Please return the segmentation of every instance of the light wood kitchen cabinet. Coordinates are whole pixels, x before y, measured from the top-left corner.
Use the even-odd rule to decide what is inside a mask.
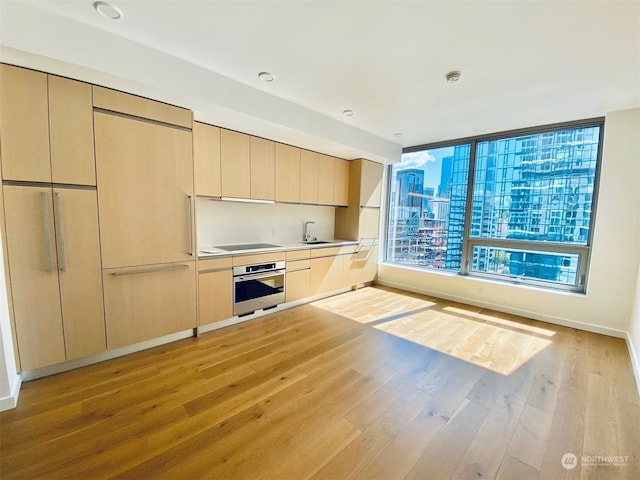
[[[275,200],[279,202],[283,202],[300,203],[300,174],[301,170],[300,153],[300,149],[287,145],[276,143],[275,154],[275,186],[276,190],[275,195]]]
[[[226,197],[245,198],[251,198],[251,185],[250,136],[246,134],[224,129],[221,129],[221,139],[220,137],[221,151],[220,156],[221,160],[222,196]]]
[[[305,150],[301,150],[300,155],[300,202],[308,204],[319,204],[319,155],[315,152]]]
[[[250,195],[252,199],[265,200],[275,200],[275,142],[268,140],[252,136],[250,139]]]
[[[0,140],[2,148],[2,172],[4,180],[16,180],[46,182],[51,182],[51,174],[49,134],[47,74],[3,64],[0,67]]]
[[[361,244],[357,251],[350,256],[347,262],[347,270],[346,274],[349,285],[352,286],[365,284],[375,280],[377,273],[377,269],[378,247],[377,243],[371,242]]]
[[[310,263],[311,267],[310,282],[310,291],[311,295],[326,293],[344,288],[348,286],[346,271],[346,264],[349,259],[350,255],[336,255],[330,256],[311,258]]]
[[[383,172],[384,167],[380,163],[364,160],[358,160],[359,168],[359,184],[349,188],[357,188],[360,192],[359,206],[377,208],[381,207],[381,191]],[[357,171],[354,176],[358,179]]]
[[[94,151],[92,92],[91,85],[84,83],[60,77],[48,75],[49,117],[50,129],[51,179],[52,183],[88,185],[96,185]]]
[[[319,179],[318,181],[319,185],[318,190],[318,203],[322,205],[334,205],[335,200],[336,172],[335,164],[336,166],[336,158],[325,155],[319,155],[318,175]]]
[[[67,360],[95,354],[106,350],[99,234],[96,191],[90,190],[54,188],[53,192],[58,260],[60,268],[59,277],[66,355]]]
[[[196,286],[195,261],[103,270],[105,312],[108,349],[112,349],[187,330],[196,326]]]
[[[232,269],[233,259],[229,255],[228,257],[216,257],[203,259],[199,259],[197,263],[198,273],[198,326],[205,325],[233,317],[233,280]]]
[[[334,205],[339,206],[348,206],[349,189],[350,161],[335,158],[335,180],[334,201]]]
[[[104,351],[106,347],[105,343],[96,192],[91,190],[6,185],[4,191],[7,245],[17,339],[22,369],[29,370]]]
[[[193,258],[193,213],[192,136],[190,131],[131,118],[96,112],[94,116],[99,199],[100,229],[103,267],[108,268],[185,261]]]
[[[336,209],[335,222],[335,237],[352,240],[371,239],[379,238],[380,207],[380,185],[382,180],[383,166],[366,160],[360,159],[350,162],[350,172],[349,201],[346,209]]]
[[[95,185],[95,170],[93,136],[91,86],[84,83],[8,65],[0,65],[0,140],[2,144],[2,156],[3,178],[7,180],[88,185]]]
[[[231,268],[208,272],[201,272],[198,276],[198,290],[199,312],[198,325],[205,325],[233,317],[233,277]]]
[[[202,123],[194,122],[193,127],[193,151],[194,173],[194,190],[196,195],[215,197],[221,197],[221,189],[220,128]]]
[[[285,282],[286,302],[296,301],[311,296],[310,284],[311,270],[310,259],[304,260],[288,261]]]

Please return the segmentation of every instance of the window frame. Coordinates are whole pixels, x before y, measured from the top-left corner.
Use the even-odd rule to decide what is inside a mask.
[[[469,171],[468,175],[460,268],[460,272],[432,269],[419,269],[427,272],[450,275],[459,275],[491,280],[509,284],[542,287],[551,291],[556,290],[587,294],[593,239],[597,218],[597,210],[604,141],[605,117],[596,117],[587,119],[556,123],[461,138],[449,141],[441,141],[402,148],[402,154],[434,149],[464,145],[470,145]],[[503,140],[522,136],[535,135],[573,129],[599,127],[598,142],[598,150],[596,158],[588,238],[585,244],[576,244],[518,239],[496,239],[470,236],[472,215],[473,193],[475,183],[477,152],[477,143]],[[474,247],[482,247],[519,250],[541,253],[578,255],[578,262],[575,286],[551,281],[496,273],[473,271],[471,267]],[[385,228],[383,233],[385,242],[384,262],[402,268],[417,268],[415,267],[392,262],[388,260],[391,200],[390,194],[393,177],[392,165],[388,165],[387,175]]]

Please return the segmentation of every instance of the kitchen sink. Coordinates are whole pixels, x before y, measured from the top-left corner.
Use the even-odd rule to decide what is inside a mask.
[[[312,245],[323,244],[332,243],[328,241],[314,240],[310,240],[312,241],[301,242],[301,244],[306,245]]]

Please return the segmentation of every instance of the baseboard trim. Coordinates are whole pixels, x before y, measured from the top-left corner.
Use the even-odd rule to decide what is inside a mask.
[[[557,325],[624,339],[628,336],[626,331],[577,321],[560,317],[545,315],[521,309],[506,307],[502,305],[479,301],[465,297],[416,287],[383,280],[378,280],[376,283],[380,285],[444,299],[484,308],[521,316]]]
[[[266,310],[260,310],[250,315],[240,317],[236,316],[216,322],[199,326],[197,330],[199,335],[237,324],[256,319],[274,313],[282,311],[318,300],[332,296],[350,291],[352,288],[344,288],[339,290],[329,292],[278,305],[277,307]]]
[[[0,398],[0,412],[12,409],[17,406],[22,380],[21,376],[19,373],[15,378],[13,383],[10,388],[10,395]]]
[[[96,355],[84,357],[49,366],[27,371],[21,372],[22,380],[28,381],[64,372],[119,357],[163,345],[194,336],[194,329],[189,329],[161,337],[156,338],[146,341],[106,351]]]
[[[634,346],[634,345],[628,331],[625,339],[627,344],[635,378],[637,390],[640,396],[640,351],[635,347],[640,347],[640,346]]]

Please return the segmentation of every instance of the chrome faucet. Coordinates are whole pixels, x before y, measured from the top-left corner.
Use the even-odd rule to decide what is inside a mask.
[[[311,237],[309,226],[310,225],[316,223],[313,221],[306,221],[304,224],[303,241],[306,242],[316,239]]]

